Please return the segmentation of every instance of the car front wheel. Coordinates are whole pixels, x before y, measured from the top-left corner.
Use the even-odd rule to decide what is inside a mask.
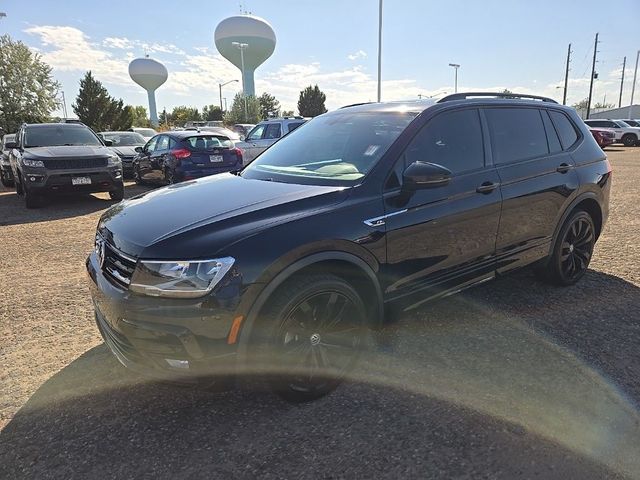
[[[638,139],[636,135],[629,133],[631,134],[627,134],[622,137],[622,141],[625,146],[630,147],[636,145]]]
[[[270,303],[265,316],[252,338],[256,339],[260,353],[260,364],[273,390],[286,401],[295,402],[311,401],[327,394],[336,388],[355,365],[360,354],[370,341],[365,306],[358,292],[345,280],[331,274],[310,274],[286,283],[277,291]]]
[[[0,169],[0,180],[3,186],[8,187],[13,187],[14,185],[14,181],[4,169]]]
[[[34,194],[30,189],[25,183],[23,178],[22,183],[22,190],[26,208],[30,209],[37,208],[42,206],[42,197]]]
[[[119,201],[123,200],[124,196],[124,185],[121,181],[116,187],[115,190],[109,191],[109,195],[112,201]]]

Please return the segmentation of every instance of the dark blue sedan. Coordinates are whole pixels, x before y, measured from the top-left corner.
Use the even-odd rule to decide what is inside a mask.
[[[140,184],[147,183],[170,184],[225,172],[239,170],[243,166],[242,150],[236,148],[232,140],[225,136],[214,132],[196,131],[172,131],[159,134],[153,137],[142,147],[135,148],[138,153],[133,162],[133,173],[136,183]]]

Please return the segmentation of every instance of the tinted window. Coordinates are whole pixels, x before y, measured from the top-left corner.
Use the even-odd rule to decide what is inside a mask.
[[[562,147],[557,133],[555,128],[549,116],[546,111],[542,111],[542,116],[547,137],[549,149],[551,153],[558,153],[562,151]]]
[[[478,110],[461,110],[443,113],[437,116],[426,125],[411,142],[405,152],[405,167],[416,161],[430,162],[444,166],[454,173],[458,173],[484,167],[484,153],[482,133]]]
[[[559,135],[563,148],[567,149],[574,145],[578,139],[578,135],[571,121],[562,113],[553,111],[548,112],[551,117]]]
[[[24,148],[43,146],[60,146],[64,145],[75,146],[83,145],[98,146],[102,144],[98,138],[92,131],[85,127],[78,127],[62,124],[56,125],[33,127],[27,127],[25,131],[24,140]]]
[[[497,108],[495,109],[486,109],[486,116],[489,126],[495,163],[500,164],[511,163],[526,159],[542,156],[549,153],[546,137],[540,110],[531,108]]]
[[[287,127],[289,133],[290,132],[294,130],[300,126],[303,125],[304,122],[298,122],[294,123],[289,123]]]
[[[253,141],[261,139],[265,126],[264,124],[260,125],[257,125],[249,134],[246,139],[246,140]]]
[[[624,120],[626,121],[624,122],[633,127],[640,127],[640,122],[638,122],[634,120]]]
[[[223,136],[203,135],[190,137],[185,139],[191,149],[200,150],[211,150],[211,149],[224,147],[228,148],[232,146],[231,140]]]
[[[264,139],[276,139],[280,138],[281,134],[281,127],[279,123],[273,123],[267,125],[266,130],[264,135]]]
[[[169,148],[169,137],[165,135],[164,135],[159,138],[156,148],[157,151],[161,151],[166,150]]]

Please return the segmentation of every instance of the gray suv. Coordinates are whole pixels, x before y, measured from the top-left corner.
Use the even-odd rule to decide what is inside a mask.
[[[299,116],[287,117],[267,119],[259,123],[247,134],[243,142],[236,142],[236,147],[242,149],[243,153],[243,159],[245,165],[250,162],[261,153],[283,136],[294,130],[304,124],[309,119]]]
[[[121,201],[124,195],[122,164],[118,155],[108,149],[93,131],[84,124],[54,123],[23,124],[17,133],[14,142],[10,142],[5,146],[10,150],[9,157],[17,193],[24,197],[27,209],[40,206],[45,195],[61,192],[108,192],[112,200]]]

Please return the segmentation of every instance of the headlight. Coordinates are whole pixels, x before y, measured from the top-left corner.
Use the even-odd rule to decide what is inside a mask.
[[[179,298],[193,298],[202,296],[210,292],[233,266],[235,259],[231,257],[218,258],[220,259],[191,261],[139,261],[134,272],[129,289],[135,292],[146,295]]]
[[[121,165],[121,160],[119,156],[117,155],[113,155],[109,157],[108,158],[108,166],[117,166]]]
[[[43,161],[39,160],[34,160],[22,158],[24,159],[22,160],[24,165],[30,167],[35,167],[44,168],[45,165],[44,165]]]

